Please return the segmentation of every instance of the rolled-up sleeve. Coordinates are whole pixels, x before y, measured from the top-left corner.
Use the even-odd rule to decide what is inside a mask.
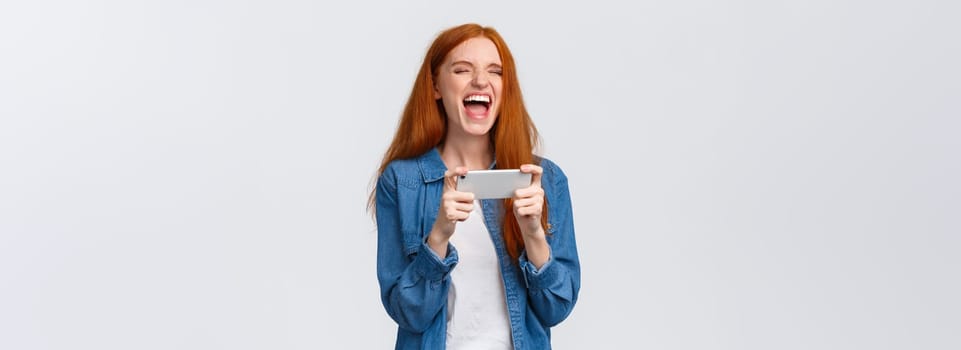
[[[548,219],[550,224],[547,239],[551,249],[551,255],[548,261],[538,269],[528,260],[525,251],[518,259],[527,288],[529,301],[533,310],[544,325],[551,327],[563,321],[571,312],[577,300],[580,286],[580,265],[576,246],[570,196],[566,177],[559,167],[545,159],[542,164],[546,175],[550,176],[551,181],[547,182],[544,189],[548,200]]]
[[[442,308],[446,303],[450,281],[449,274],[456,265],[458,260],[457,251],[452,245],[448,245],[448,254],[443,259],[439,257],[423,242],[415,249],[409,249],[405,246],[398,209],[396,180],[392,177],[392,173],[389,168],[378,178],[376,197],[376,211],[378,238],[377,251],[377,273],[380,287],[382,302],[388,314],[400,327],[409,331],[420,333],[427,329],[441,313]]]

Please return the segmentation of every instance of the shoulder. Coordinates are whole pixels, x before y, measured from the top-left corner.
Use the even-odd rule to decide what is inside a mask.
[[[379,177],[379,181],[387,181],[395,185],[399,184],[411,187],[423,183],[424,176],[423,171],[425,162],[431,161],[431,152],[426,153],[416,157],[400,159],[396,159],[389,162]]]
[[[392,161],[388,163],[383,172],[381,176],[394,176],[401,175],[418,171],[418,165],[417,158],[409,158],[407,159],[397,159]]]
[[[543,168],[542,182],[546,182],[556,184],[566,183],[568,179],[560,166],[548,158],[537,156],[535,154],[535,160]]]
[[[416,182],[412,180],[418,177],[418,170],[416,161],[413,159],[400,159],[389,162],[379,177],[378,182],[389,186],[390,187],[396,187],[399,185],[410,185]]]

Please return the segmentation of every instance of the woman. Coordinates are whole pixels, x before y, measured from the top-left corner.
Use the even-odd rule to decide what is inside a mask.
[[[512,55],[500,35],[492,28],[467,23],[442,32],[429,48],[393,139],[380,166],[376,188],[371,195],[378,227],[378,252],[377,270],[383,305],[398,325],[396,349],[478,348],[483,349],[550,349],[550,328],[565,319],[576,303],[580,281],[580,273],[567,180],[560,168],[549,160],[532,155],[539,137],[522,101]],[[531,185],[502,200],[474,200],[474,194],[455,191],[457,177],[472,169],[518,169],[531,175]]]

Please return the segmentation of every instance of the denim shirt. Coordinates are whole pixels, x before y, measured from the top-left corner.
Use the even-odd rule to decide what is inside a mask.
[[[447,257],[441,258],[425,243],[438,213],[444,186],[443,175],[447,170],[436,148],[418,157],[390,162],[376,183],[376,218],[378,230],[377,270],[382,302],[388,314],[399,325],[395,349],[445,349],[448,291],[451,283],[450,274],[458,262],[456,247],[448,245]],[[546,159],[538,158],[543,169],[542,183],[548,207],[547,241],[551,248],[550,260],[538,269],[526,259],[526,251],[514,262],[508,255],[502,233],[502,223],[505,212],[502,200],[482,200],[483,216],[495,248],[503,281],[514,349],[550,349],[550,328],[567,318],[576,303],[580,284],[580,267],[576,248],[570,198],[566,176],[556,164]]]

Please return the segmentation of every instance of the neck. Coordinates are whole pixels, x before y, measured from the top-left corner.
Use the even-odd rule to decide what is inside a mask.
[[[462,166],[466,167],[470,170],[484,170],[488,169],[493,161],[493,151],[489,135],[462,137],[465,135],[457,135],[460,137],[451,137],[449,134],[447,139],[440,149],[441,157],[448,169],[454,169],[455,167]]]

